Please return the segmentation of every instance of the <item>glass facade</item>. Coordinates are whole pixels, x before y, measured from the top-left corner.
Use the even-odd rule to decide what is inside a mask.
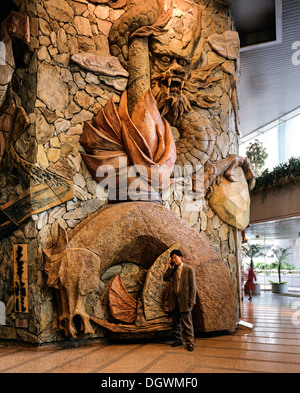
[[[267,169],[271,170],[278,165],[286,162],[293,157],[300,157],[300,108],[294,111],[266,126],[240,139],[240,156],[246,156],[246,152],[250,144],[256,139],[260,141],[267,150],[268,156],[263,169]],[[283,280],[288,282],[289,290],[293,289],[299,291],[300,289],[300,237],[285,238],[282,232],[282,237],[278,236],[278,232],[275,237],[261,233],[256,239],[246,232],[246,236],[249,238],[248,244],[258,244],[264,247],[264,255],[254,259],[258,281],[262,286],[263,289],[270,289],[269,281],[276,281],[277,274],[275,269],[271,266],[275,261],[272,249],[273,247],[290,248],[290,254],[288,260],[289,269],[283,267]],[[242,258],[246,266],[250,264],[250,260],[246,258]],[[266,223],[261,223],[262,228]]]
[[[300,107],[298,109],[270,124],[240,139],[240,156],[246,156],[246,152],[250,144],[256,139],[262,142],[268,153],[268,157],[265,164],[264,169],[271,169],[280,164],[288,161],[292,157],[300,157]]]

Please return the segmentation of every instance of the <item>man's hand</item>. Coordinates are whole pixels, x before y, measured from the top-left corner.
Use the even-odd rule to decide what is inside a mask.
[[[169,262],[169,268],[174,268],[174,264],[171,259]]]

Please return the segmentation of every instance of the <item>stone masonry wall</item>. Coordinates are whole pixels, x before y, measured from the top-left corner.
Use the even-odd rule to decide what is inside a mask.
[[[13,87],[16,104],[23,106],[26,111],[30,124],[15,144],[16,151],[24,159],[38,165],[41,169],[46,169],[62,161],[68,164],[74,186],[74,198],[54,208],[33,216],[29,222],[19,228],[11,235],[0,240],[0,299],[6,306],[6,326],[0,326],[0,338],[26,341],[39,344],[63,339],[63,335],[57,332],[57,311],[53,290],[47,287],[42,250],[50,247],[57,241],[59,224],[68,231],[107,203],[107,194],[98,187],[88,171],[81,157],[82,148],[79,141],[83,128],[83,122],[91,120],[111,97],[118,105],[120,96],[126,85],[126,80],[120,79],[116,89],[113,79],[108,77],[100,77],[81,68],[70,60],[72,55],[81,52],[94,52],[109,53],[107,36],[112,25],[125,10],[113,9],[107,5],[94,4],[86,0],[26,0],[25,13],[29,14],[31,25],[31,44],[35,52],[28,68],[16,70],[13,80]],[[186,221],[198,232],[209,239],[214,248],[220,253],[229,270],[238,293],[237,274],[237,251],[235,230],[221,221],[204,200],[194,203],[199,207],[193,211],[187,211],[184,199],[174,196],[181,184],[172,186],[163,193],[163,204]],[[229,80],[224,73],[223,89],[218,87],[215,92],[221,104],[219,109],[202,110],[203,117],[216,119],[220,126],[220,132],[215,145],[212,161],[220,159],[238,151],[238,142],[229,94]],[[29,314],[15,313],[13,309],[13,287],[12,250],[13,244],[28,244],[29,280]],[[208,64],[212,63],[220,58],[204,40],[213,33],[219,33],[234,28],[227,7],[216,6],[214,1],[204,0],[203,25],[202,37],[204,55]],[[19,196],[27,187],[16,173],[0,173],[1,204]],[[96,335],[101,336],[99,330]]]

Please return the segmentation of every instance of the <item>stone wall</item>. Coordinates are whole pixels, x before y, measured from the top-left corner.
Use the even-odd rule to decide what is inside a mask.
[[[71,60],[71,56],[80,52],[109,53],[108,34],[112,25],[125,11],[121,9],[114,9],[106,4],[98,4],[83,0],[27,0],[23,11],[30,16],[31,42],[34,52],[28,67],[16,70],[12,83],[16,105],[23,106],[28,116],[29,124],[14,144],[14,148],[21,158],[36,165],[43,170],[53,169],[64,177],[66,173],[73,182],[74,198],[40,213],[32,215],[31,219],[19,227],[10,235],[1,239],[0,256],[0,299],[6,306],[6,326],[0,326],[0,338],[17,340],[40,344],[64,339],[62,333],[57,332],[57,309],[53,290],[47,287],[42,250],[50,247],[57,242],[59,225],[69,231],[107,203],[107,195],[92,178],[81,157],[82,148],[79,141],[83,128],[83,122],[91,120],[111,97],[117,105],[126,84],[126,78],[118,78],[117,83],[113,78],[96,75],[80,67]],[[194,203],[193,211],[187,210],[185,201],[177,195],[182,186],[177,183],[163,193],[163,204],[186,221],[198,232],[209,239],[214,248],[219,252],[229,270],[238,295],[237,230],[222,222],[204,199]],[[220,104],[218,108],[202,110],[202,117],[215,120],[220,126],[211,161],[216,161],[238,151],[238,142],[230,93],[230,79],[224,70],[222,86],[216,87],[214,92]],[[214,51],[207,41],[208,37],[234,28],[227,8],[214,1],[204,0],[202,35],[203,47],[203,57],[208,65],[221,60],[229,68],[235,67],[235,63],[222,57]],[[29,300],[29,314],[14,312],[13,244],[28,244]],[[7,167],[0,175],[0,205],[16,198],[28,189],[28,183],[18,173],[9,171]],[[95,300],[92,295],[88,307],[95,308]],[[102,337],[101,331],[97,331],[95,337]]]

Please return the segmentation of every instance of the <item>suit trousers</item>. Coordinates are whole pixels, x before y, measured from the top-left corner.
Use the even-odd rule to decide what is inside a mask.
[[[179,307],[178,301],[176,298],[176,302],[175,309],[172,310],[172,326],[173,334],[175,338],[176,341],[183,341],[181,325],[181,322],[183,326],[183,330],[185,334],[186,342],[188,344],[194,344],[194,331],[191,311],[187,312],[180,312]]]

